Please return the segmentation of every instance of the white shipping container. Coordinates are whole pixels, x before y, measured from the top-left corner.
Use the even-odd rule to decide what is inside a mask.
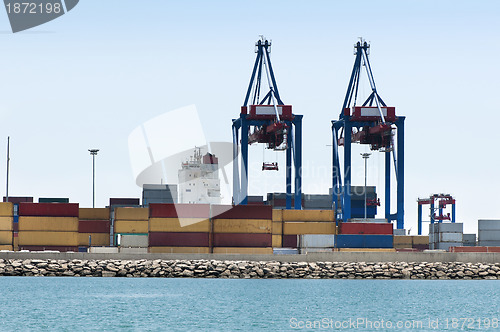
[[[90,253],[98,253],[102,254],[117,253],[119,252],[117,247],[90,247],[89,250]]]
[[[147,247],[143,248],[142,247],[138,248],[128,247],[121,247],[119,250],[120,253],[135,254],[144,254],[148,253],[148,249]]]
[[[443,233],[463,233],[463,223],[452,223],[446,222],[448,223],[435,223],[435,227],[434,232]]]
[[[299,250],[296,248],[273,248],[273,254],[278,255],[284,255],[299,254]]]
[[[484,230],[500,230],[500,220],[478,220],[478,229],[479,231]]]
[[[300,235],[299,242],[299,246],[302,248],[310,247],[311,248],[332,248],[334,247],[335,239],[335,235],[313,234],[309,234],[305,235]]]
[[[463,234],[461,233],[439,233],[438,238],[439,240],[435,242],[441,242],[439,243],[446,242],[463,242]]]
[[[327,252],[331,252],[334,250],[331,248],[301,248],[300,251],[301,254],[314,253]]]
[[[120,234],[119,237],[118,244],[122,247],[129,247],[136,248],[143,247],[147,248],[149,243],[148,240],[148,235],[138,235]]]
[[[476,234],[463,234],[463,241],[466,242],[474,242],[475,244],[476,240]]]
[[[429,233],[429,244],[434,243],[435,243],[435,234],[433,233]]]
[[[479,241],[500,241],[500,230],[479,230],[479,234],[478,232],[479,237]]]
[[[393,231],[393,235],[398,236],[402,236],[406,235],[406,230],[404,229],[394,229]]]
[[[368,219],[360,218],[353,218],[349,219],[349,222],[358,223],[387,223],[387,219],[379,218],[366,218]]]
[[[479,241],[478,247],[479,246],[489,246],[500,247],[500,241],[486,241],[482,240],[484,241]]]

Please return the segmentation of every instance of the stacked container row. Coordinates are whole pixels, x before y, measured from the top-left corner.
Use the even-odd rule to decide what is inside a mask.
[[[213,227],[212,231],[213,241],[212,245],[214,253],[239,254],[253,253],[256,254],[272,254],[272,218],[273,212],[271,206],[243,205],[236,206],[220,205],[212,205],[212,219]]]
[[[345,223],[339,223],[339,235],[336,236],[336,248],[393,248],[393,224],[386,222],[347,222]]]
[[[334,237],[337,231],[335,222],[335,218],[333,210],[273,210],[273,247],[278,248],[296,248],[303,252],[331,251],[333,247]]]
[[[478,234],[479,246],[500,246],[500,220],[478,220]]]
[[[19,231],[18,238],[20,250],[40,251],[47,250],[70,251],[78,251],[79,204],[75,203],[19,203],[18,211],[19,219]]]
[[[431,249],[448,250],[450,247],[461,246],[463,245],[463,223],[451,223],[434,223],[429,225],[429,248]]]
[[[429,236],[409,236],[404,235],[406,236],[394,236],[394,248],[399,249],[414,249],[419,251],[423,251],[424,250],[429,249]]]
[[[13,226],[14,212],[12,203],[0,203],[0,250],[6,250],[13,251]]]
[[[124,207],[116,207],[114,210],[114,231],[116,242],[120,247],[141,248],[147,248],[148,242],[149,214],[148,208]]]
[[[209,253],[211,238],[210,205],[206,204],[152,204],[149,204],[149,252],[154,253]]]
[[[78,240],[78,244],[80,247],[99,246],[110,246],[110,208],[80,208],[79,211]]]

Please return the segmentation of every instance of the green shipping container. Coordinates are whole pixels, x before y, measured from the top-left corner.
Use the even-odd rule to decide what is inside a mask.
[[[41,203],[69,203],[69,198],[39,198],[38,202]]]

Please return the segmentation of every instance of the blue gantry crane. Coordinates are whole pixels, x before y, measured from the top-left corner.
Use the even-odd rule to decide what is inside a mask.
[[[369,144],[371,149],[385,154],[385,218],[390,222],[396,220],[398,229],[404,229],[404,116],[396,116],[394,107],[388,107],[379,95],[375,83],[368,56],[369,55],[370,45],[361,38],[354,46],[355,61],[339,119],[332,121],[333,147],[333,193],[332,198],[336,211],[337,221],[348,221],[351,217],[351,143]],[[372,91],[368,98],[359,106],[357,97],[361,72],[364,66]],[[397,210],[396,214],[391,214],[391,153],[393,160],[397,185]],[[340,164],[339,149],[342,145],[344,154],[342,171]],[[396,134],[397,144],[394,144],[394,134],[396,130]]]
[[[233,204],[247,205],[248,195],[248,145],[255,143],[262,143],[269,149],[286,152],[286,209],[292,209],[292,166],[294,173],[294,209],[301,209],[302,185],[301,173],[302,159],[302,115],[296,115],[292,113],[292,106],[284,104],[280,96],[270,58],[271,42],[262,36],[255,44],[256,58],[248,88],[239,118],[232,120],[233,148]],[[262,171],[273,170],[278,170],[278,162],[264,162],[262,166]],[[262,83],[267,80],[269,90],[265,95],[261,94]],[[240,145],[241,147],[241,168],[240,164]]]

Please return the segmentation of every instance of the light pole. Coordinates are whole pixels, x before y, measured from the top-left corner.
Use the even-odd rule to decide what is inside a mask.
[[[7,148],[7,164],[6,171],[7,169],[6,184],[6,202],[9,202],[9,175],[10,157],[10,136],[8,137]]]
[[[95,157],[97,154],[99,150],[100,149],[90,149],[88,150],[92,156],[93,162],[93,208],[95,208]]]
[[[367,216],[367,161],[371,153],[361,153],[362,158],[365,160],[365,174],[364,193],[364,218],[366,222]]]

